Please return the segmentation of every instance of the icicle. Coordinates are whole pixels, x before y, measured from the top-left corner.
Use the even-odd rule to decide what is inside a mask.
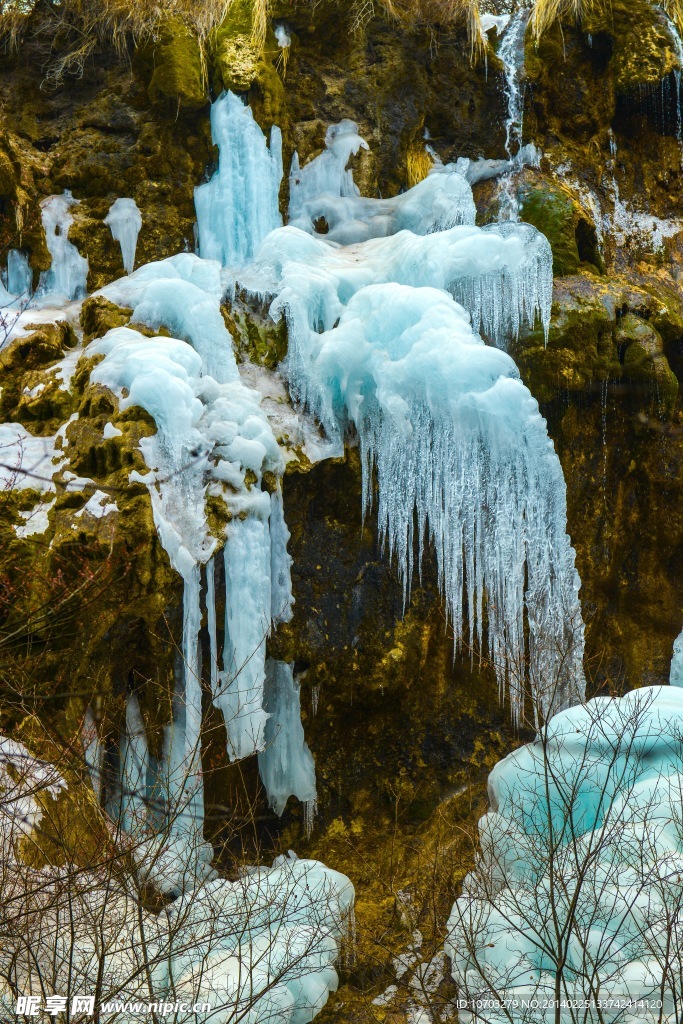
[[[113,237],[120,245],[124,268],[127,274],[132,274],[134,267],[138,236],[142,226],[142,219],[141,214],[134,200],[129,198],[117,198],[110,208],[104,221],[110,228]]]
[[[46,244],[52,258],[50,270],[41,275],[39,290],[40,295],[53,295],[70,300],[84,298],[87,292],[88,261],[80,255],[77,249],[68,239],[68,232],[74,220],[70,208],[79,203],[67,189],[62,195],[49,197],[41,202],[43,228],[45,232]]]
[[[311,704],[312,716],[315,718],[318,712],[320,692],[320,685],[314,685],[311,689]]]
[[[218,688],[218,674],[219,670],[218,659],[217,628],[215,594],[215,582],[214,557],[212,556],[206,564],[206,580],[207,592],[206,596],[207,616],[207,625],[209,634],[210,650],[210,684],[212,694],[216,693]]]
[[[216,259],[225,265],[240,265],[247,261],[267,234],[282,223],[278,202],[280,182],[283,174],[281,150],[282,142],[280,129],[276,126],[271,129],[270,149],[249,108],[234,93],[226,92],[221,95],[211,107],[212,139],[219,148],[219,166],[211,180],[195,189],[195,202],[198,226],[199,252],[204,259]]]
[[[671,686],[683,687],[683,630],[673,643],[673,652],[670,670],[669,682]]]
[[[273,624],[288,622],[292,619],[294,599],[292,594],[291,571],[292,559],[286,549],[291,535],[285,523],[282,490],[279,486],[271,495],[270,530],[271,560],[271,616]]]
[[[260,773],[271,805],[278,815],[282,815],[289,797],[294,794],[305,806],[304,814],[306,833],[310,835],[316,808],[316,788],[314,759],[304,739],[304,730],[301,722],[300,689],[293,676],[292,665],[269,658],[266,663],[266,679],[264,697],[264,707],[269,716],[265,728],[265,746],[258,756]]]

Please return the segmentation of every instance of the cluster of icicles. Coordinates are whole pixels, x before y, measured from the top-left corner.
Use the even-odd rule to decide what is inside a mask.
[[[288,320],[289,351],[281,370],[296,404],[315,417],[328,437],[341,441],[354,431],[362,447],[364,511],[369,512],[377,480],[379,527],[390,557],[396,558],[407,602],[414,573],[413,559],[432,544],[457,646],[464,642],[463,621],[469,620],[469,644],[484,649],[484,632],[501,691],[518,720],[528,684],[544,718],[583,696],[583,634],[574,556],[566,530],[565,486],[560,465],[538,408],[504,349],[508,340],[540,320],[547,333],[552,291],[552,258],[547,239],[527,224],[505,223],[476,228],[468,161],[434,168],[427,178],[395,200],[363,199],[354,182],[348,158],[367,146],[352,121],[330,127],[323,154],[302,167],[295,154],[290,177],[290,224],[284,228],[277,204],[282,170],[280,130],[272,129],[270,146],[242,100],[227,92],[212,105],[212,131],[221,157],[213,178],[196,189],[199,255],[186,253],[146,266],[102,289],[104,297],[133,310],[132,322],[172,332],[151,339],[128,327],[111,330],[87,351],[104,356],[90,376],[118,394],[121,409],[138,404],[154,417],[159,432],[140,443],[150,473],[140,477],[149,488],[159,538],[184,583],[183,661],[175,721],[167,739],[165,767],[176,800],[191,800],[195,841],[202,828],[200,624],[205,610],[210,642],[212,697],[225,718],[231,760],[257,753],[271,803],[279,813],[292,793],[306,803],[309,825],[315,804],[315,770],[300,723],[298,687],[290,666],[266,662],[266,639],[272,626],[291,617],[290,561],[280,482],[285,463],[257,393],[243,383],[219,304],[234,287],[270,302],[271,316]],[[62,292],[72,299],[77,250],[67,239],[72,197],[49,199],[43,210],[56,280],[68,277]],[[153,786],[144,733],[132,704],[121,743],[122,791],[144,794]],[[227,511],[222,553],[225,609],[222,651],[217,620],[215,552],[222,546],[209,529],[205,505],[207,498],[221,499]],[[107,218],[130,270],[140,223],[130,201],[118,200]],[[89,749],[93,775],[99,778],[101,751]],[[323,218],[328,233],[316,233]]]

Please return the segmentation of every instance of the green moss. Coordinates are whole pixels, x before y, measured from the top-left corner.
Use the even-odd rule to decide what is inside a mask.
[[[553,276],[564,276],[575,273],[579,266],[580,260],[575,231],[575,225],[578,218],[577,207],[569,193],[559,187],[546,186],[541,188],[521,188],[520,193],[521,205],[520,214],[522,220],[533,225],[545,235],[550,243],[553,255]]]
[[[664,18],[654,5],[643,0],[613,0],[610,4],[595,10],[585,18],[582,24],[584,31],[594,34],[602,32],[608,33],[613,38],[613,51],[611,66],[617,91],[624,93],[633,91],[644,85],[656,85],[678,65],[671,34]]]
[[[252,16],[253,4],[247,0],[234,0],[230,7],[226,18],[216,32],[212,47],[212,74],[215,90],[228,89],[237,92],[247,92],[257,76],[260,54],[252,39]]]
[[[147,46],[141,54],[141,60],[153,68],[148,93],[152,103],[162,103],[170,101],[190,110],[200,109],[208,102],[203,57],[197,37],[177,18],[169,18],[160,29],[157,41]]]
[[[550,329],[547,347],[541,327],[525,335],[513,347],[513,354],[525,383],[540,402],[550,401],[562,392],[580,392],[590,388],[593,383],[620,376],[621,371],[614,339],[614,316],[609,307],[603,300],[603,289],[600,279],[586,273],[556,282],[555,286]]]
[[[86,337],[86,343],[95,338],[102,337],[108,330],[128,324],[133,310],[118,306],[101,296],[85,299],[81,311],[80,322]]]
[[[623,373],[626,380],[644,393],[645,398],[656,404],[659,412],[666,416],[673,412],[678,395],[679,385],[664,353],[662,338],[653,326],[632,314],[628,314],[621,319],[616,334],[616,339],[623,361]]]
[[[287,330],[284,318],[277,323],[273,322],[266,312],[262,315],[246,306],[238,298],[230,308],[224,307],[223,312],[225,322],[239,352],[248,357],[252,361],[274,370],[287,354]]]

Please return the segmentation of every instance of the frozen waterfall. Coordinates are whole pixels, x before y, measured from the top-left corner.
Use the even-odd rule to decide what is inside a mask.
[[[211,108],[212,139],[219,148],[219,166],[210,180],[195,189],[195,204],[197,213],[199,254],[206,259],[216,259],[225,265],[240,265],[250,258],[266,235],[282,223],[278,205],[279,188],[283,173],[280,130],[276,125],[271,129],[270,149],[250,109],[234,93],[226,92],[219,97]]]
[[[344,433],[352,425],[359,437],[363,464],[363,507],[370,508],[375,472],[379,484],[378,511],[380,530],[390,554],[397,556],[406,599],[413,574],[414,539],[422,546],[429,539],[436,551],[440,581],[458,644],[462,641],[465,590],[472,642],[475,631],[481,645],[483,596],[487,596],[488,645],[502,692],[508,692],[515,718],[521,714],[525,675],[525,610],[529,625],[529,675],[539,710],[545,717],[583,694],[583,630],[578,595],[580,585],[566,528],[565,487],[561,467],[535,401],[520,381],[514,363],[505,353],[487,346],[473,333],[467,313],[445,291],[396,283],[368,284],[353,293],[342,265],[316,263],[316,274],[310,274],[308,261],[284,266],[281,290],[272,312],[288,316],[290,349],[285,368],[292,392],[320,421],[329,433]],[[312,313],[327,329],[319,333],[307,320]],[[325,304],[342,293],[348,295],[346,305]],[[361,247],[356,248],[357,265],[362,265]]]

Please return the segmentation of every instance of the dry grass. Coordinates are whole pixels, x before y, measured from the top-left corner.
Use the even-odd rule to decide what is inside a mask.
[[[378,0],[378,6],[390,17],[407,24],[441,25],[446,28],[464,22],[467,28],[473,59],[486,51],[487,40],[481,25],[478,0]]]
[[[610,0],[535,0],[531,23],[533,34],[537,40],[557,19],[568,18],[579,22],[586,16],[596,12],[600,13],[609,12],[611,5]],[[680,32],[683,33],[683,0],[661,0],[658,6],[664,9],[677,26]]]
[[[412,187],[427,177],[433,165],[432,157],[427,153],[423,144],[411,146],[407,153],[406,165],[408,186]]]

